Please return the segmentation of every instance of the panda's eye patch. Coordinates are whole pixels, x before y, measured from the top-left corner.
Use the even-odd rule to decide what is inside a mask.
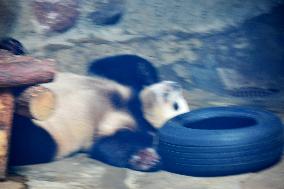
[[[179,108],[179,106],[177,102],[174,102],[173,105],[174,110],[178,110]]]

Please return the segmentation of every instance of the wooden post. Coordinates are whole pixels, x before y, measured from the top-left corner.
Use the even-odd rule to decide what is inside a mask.
[[[0,180],[4,179],[6,176],[7,162],[8,158],[9,144],[9,140],[11,131],[12,123],[12,119],[14,107],[14,98],[11,92],[7,89],[0,89]]]
[[[18,104],[19,110],[17,112],[23,115],[33,118],[45,119],[51,114],[54,104],[54,96],[52,92],[42,87],[31,87],[32,85],[49,82],[53,80],[55,73],[55,62],[49,59],[43,60],[39,60],[33,57],[25,56],[16,56],[7,51],[0,50],[0,180],[5,179],[9,152],[9,141],[12,124],[12,117],[14,113],[14,101],[16,101],[12,92],[12,89],[23,87],[28,89],[21,94],[18,94]]]

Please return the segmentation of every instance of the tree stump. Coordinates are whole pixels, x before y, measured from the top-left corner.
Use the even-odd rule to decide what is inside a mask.
[[[0,50],[0,179],[5,179],[6,174],[9,146],[9,140],[11,131],[13,115],[14,112],[30,118],[42,120],[47,118],[51,113],[55,105],[55,95],[49,90],[40,86],[31,86],[36,84],[49,82],[53,80],[55,73],[55,62],[49,59],[45,60],[40,60],[27,56],[16,56],[4,50]],[[14,102],[16,102],[16,109],[14,109]],[[20,91],[16,89],[21,88]],[[12,91],[17,91],[16,93]]]
[[[38,120],[44,120],[48,118],[52,113],[55,107],[55,94],[49,89],[45,87],[37,85],[38,86],[35,86],[29,87],[22,91],[16,98],[16,113],[19,115]]]

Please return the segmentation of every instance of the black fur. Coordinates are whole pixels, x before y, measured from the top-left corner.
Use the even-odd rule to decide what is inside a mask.
[[[139,93],[138,93],[135,91],[133,91],[132,95],[128,102],[127,103],[127,110],[131,113],[137,124],[138,129],[142,130],[143,131],[147,131],[156,132],[156,129],[145,119],[140,98],[139,97]]]
[[[154,171],[160,169],[161,163],[159,162],[154,166],[147,170],[139,169],[139,165],[135,166],[129,163],[130,159],[135,155],[139,155],[138,152],[145,149],[150,148],[155,148],[154,143],[154,139],[156,136],[157,132],[143,116],[141,101],[139,99],[138,93],[133,91],[132,95],[128,101],[123,100],[120,94],[114,93],[112,94],[111,98],[113,102],[116,106],[117,111],[126,111],[131,114],[137,123],[136,128],[138,128],[134,131],[123,129],[120,130],[112,136],[100,138],[93,146],[89,153],[90,157],[115,166],[121,167],[125,167],[142,171]],[[147,162],[147,157],[143,157]]]
[[[143,113],[142,106],[139,96],[139,92],[135,91],[137,90],[132,90],[131,96],[126,100],[116,91],[115,91],[110,94],[109,95],[110,101],[111,99],[112,104],[117,111],[122,111],[127,112],[132,115],[133,119],[135,120],[137,124],[137,128],[140,130],[147,131],[155,132],[156,130],[151,125],[144,117]]]
[[[2,49],[7,50],[16,55],[22,55],[26,54],[26,51],[23,45],[17,40],[13,38],[9,37],[5,38],[4,38],[0,40],[0,49]]]
[[[144,87],[150,85],[159,81],[159,77],[156,68],[147,60],[143,58],[136,55],[130,55],[126,54],[124,55],[120,55],[108,57],[97,60],[91,61],[88,71],[88,75],[96,75],[104,77],[115,81],[121,84],[126,85],[138,91],[140,91]]]
[[[9,159],[9,165],[22,165],[49,162],[53,160],[56,154],[57,146],[53,138],[46,131],[39,127],[33,124],[31,120],[27,118],[20,116],[15,115],[13,122],[11,137],[11,141]]]
[[[148,133],[144,132],[135,132],[127,130],[121,130],[114,135],[110,137],[106,137],[99,140],[92,148],[89,154],[91,157],[114,166],[131,168],[132,169],[138,169],[129,163],[130,160],[133,155],[137,154],[138,151],[153,146],[153,136]],[[150,170],[158,169],[158,166],[154,166]]]

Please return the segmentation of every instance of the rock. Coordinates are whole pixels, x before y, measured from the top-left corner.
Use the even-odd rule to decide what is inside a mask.
[[[20,1],[14,0],[0,0],[0,35],[1,37],[9,35],[15,26],[17,19],[18,14],[16,13],[19,13],[20,7],[19,8]]]
[[[40,24],[43,29],[45,30],[59,32],[63,32],[71,28],[75,24],[79,14],[78,5],[78,0],[60,0],[62,1],[56,0],[34,0],[32,3],[32,9],[37,20]]]
[[[125,0],[93,0],[93,7],[95,8],[89,15],[89,17],[95,24],[100,25],[111,25],[115,24],[119,22],[125,10]]]

